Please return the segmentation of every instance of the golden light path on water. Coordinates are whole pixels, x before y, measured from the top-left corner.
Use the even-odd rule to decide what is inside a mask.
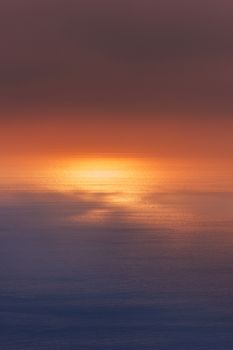
[[[208,167],[204,162],[184,162],[139,158],[100,158],[74,158],[60,163],[58,167],[54,167],[51,172],[56,181],[50,184],[52,189],[64,191],[83,191],[89,194],[103,194],[106,204],[103,208],[94,210],[81,217],[77,217],[79,221],[100,223],[104,222],[116,212],[120,219],[119,212],[126,218],[134,223],[142,223],[150,227],[156,225],[188,230],[207,220],[208,224],[212,221],[231,220],[233,216],[232,209],[232,196],[221,196],[227,191],[231,191],[233,178],[229,168],[220,167],[215,163],[208,163]]]
[[[232,196],[233,182],[232,169],[216,162],[192,162],[172,160],[164,160],[140,158],[82,157],[31,161],[26,166],[12,170],[1,177],[1,183],[8,184],[8,188],[13,188],[13,182],[19,182],[14,186],[21,188],[23,180],[27,184],[29,189],[35,191],[50,191],[64,193],[68,196],[82,193],[87,198],[96,198],[103,203],[82,216],[74,216],[69,219],[88,223],[101,224],[117,215],[119,220],[126,219],[136,225],[140,223],[149,227],[158,226],[189,230],[204,222],[229,221],[233,220],[232,203]]]

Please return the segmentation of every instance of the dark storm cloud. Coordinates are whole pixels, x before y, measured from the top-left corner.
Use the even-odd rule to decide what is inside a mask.
[[[178,1],[136,2],[74,1],[5,1],[0,4],[0,37],[1,43],[0,76],[1,105],[6,106],[33,105],[37,106],[52,105],[71,106],[76,108],[117,106],[121,108],[142,107],[177,110],[184,108],[212,111],[219,107],[219,111],[230,112],[232,105],[233,71],[233,44],[231,38],[232,29],[233,7],[228,1],[207,2],[193,1],[188,2]]]

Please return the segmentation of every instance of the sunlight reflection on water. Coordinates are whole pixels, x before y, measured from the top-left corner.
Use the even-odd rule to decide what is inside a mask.
[[[228,165],[220,162],[193,161],[157,160],[153,159],[127,158],[74,158],[69,160],[55,161],[45,164],[27,166],[26,170],[21,170],[21,176],[17,176],[17,169],[15,169],[15,177],[11,172],[11,177],[2,177],[2,188],[6,187],[4,193],[8,199],[14,190],[25,189],[34,193],[48,191],[65,194],[73,200],[75,193],[83,193],[92,200],[93,196],[98,195],[97,201],[102,205],[82,214],[73,215],[68,218],[76,222],[98,224],[110,220],[114,214],[120,219],[126,220],[151,227],[159,225],[175,229],[183,229],[189,231],[202,225],[211,227],[224,223],[226,229],[233,220],[233,172]],[[2,200],[4,199],[2,190]]]
[[[198,350],[228,350],[233,348],[232,278],[233,270],[233,208],[232,173],[228,165],[209,163],[160,162],[156,160],[123,159],[72,159],[71,161],[41,162],[8,166],[1,172],[0,227],[0,330],[0,344],[4,350],[86,349],[91,350],[155,350]]]

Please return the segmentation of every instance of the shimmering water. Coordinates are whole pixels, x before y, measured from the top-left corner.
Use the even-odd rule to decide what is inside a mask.
[[[102,350],[106,349],[117,350],[160,350],[189,349],[232,350],[233,345],[233,174],[228,162],[193,162],[122,159],[74,159],[69,162],[46,163],[28,166],[5,166],[1,174],[0,229],[0,349],[5,350],[77,350]]]

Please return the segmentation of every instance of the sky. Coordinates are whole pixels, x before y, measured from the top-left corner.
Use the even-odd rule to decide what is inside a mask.
[[[0,282],[0,348],[6,350],[77,350],[139,350],[144,349],[171,350],[226,350],[233,349],[233,317],[232,306],[233,284],[233,136],[233,39],[233,2],[229,0],[0,0]]]
[[[138,154],[160,156],[191,156],[232,157],[233,152],[232,129],[233,53],[232,30],[233,4],[227,0],[206,1],[194,0],[187,1],[177,0],[141,1],[47,0],[2,0],[0,6],[0,36],[1,46],[0,69],[0,118],[1,122],[0,137],[1,153],[35,153],[94,154],[98,153],[123,154]]]

